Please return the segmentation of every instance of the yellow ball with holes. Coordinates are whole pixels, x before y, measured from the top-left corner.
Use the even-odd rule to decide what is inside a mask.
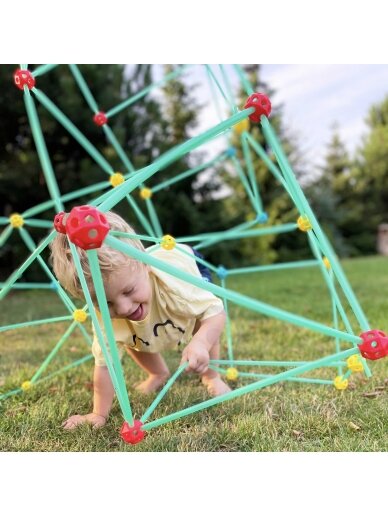
[[[337,376],[334,380],[334,385],[336,389],[341,390],[345,390],[348,386],[348,379],[345,379],[341,376]]]
[[[111,176],[109,180],[112,186],[115,187],[119,186],[121,184],[125,181],[124,175],[118,172],[117,172],[112,175]]]
[[[73,319],[77,322],[85,322],[87,318],[87,314],[84,310],[80,309],[76,309],[73,313]]]
[[[145,187],[140,190],[140,197],[145,200],[146,199],[150,199],[152,196],[152,190],[146,187]]]
[[[22,216],[18,213],[14,213],[10,215],[9,221],[10,223],[13,228],[18,228],[23,226],[24,224],[24,220]]]
[[[32,383],[29,381],[24,381],[21,386],[21,388],[23,391],[27,391],[32,388]]]
[[[237,133],[236,134],[240,135],[245,131],[249,131],[250,125],[249,118],[245,118],[247,119],[244,119],[233,126],[233,130]]]
[[[229,367],[226,371],[226,379],[230,381],[234,381],[238,379],[239,374],[237,369],[233,367]]]
[[[364,369],[363,365],[358,354],[354,354],[347,359],[347,365],[349,369],[353,372],[362,372]]]
[[[175,240],[172,236],[167,234],[168,235],[164,235],[161,242],[161,247],[166,250],[170,250],[174,249],[176,245],[176,241]]]
[[[331,265],[329,259],[326,257],[324,257],[323,260],[323,262],[326,268],[329,269],[331,268]]]
[[[303,215],[298,218],[297,221],[298,228],[302,231],[306,232],[312,229],[312,226],[307,216]]]

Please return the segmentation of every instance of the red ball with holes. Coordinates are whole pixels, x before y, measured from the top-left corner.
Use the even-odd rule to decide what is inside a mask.
[[[93,119],[94,123],[98,126],[102,126],[106,124],[108,122],[108,118],[104,112],[98,112],[98,113],[94,115]]]
[[[262,115],[269,116],[271,112],[271,103],[268,97],[261,93],[254,93],[249,96],[244,106],[244,109],[250,108],[254,108],[256,110],[248,117],[252,122],[259,123]]]
[[[134,425],[132,426],[129,425],[128,422],[124,422],[121,429],[120,434],[123,440],[127,443],[136,444],[143,440],[143,439],[146,434],[147,433],[140,428],[144,424],[138,420],[134,420]]]
[[[379,359],[388,355],[388,337],[383,331],[377,330],[370,330],[359,335],[363,339],[363,343],[358,346],[362,356],[367,359],[371,360],[375,360]]]
[[[26,70],[17,69],[14,74],[14,82],[17,87],[21,90],[23,90],[25,85],[30,89],[34,87],[35,85],[35,79],[31,73],[30,71]]]
[[[66,220],[66,232],[71,242],[85,250],[95,249],[101,247],[102,243],[109,231],[110,227],[103,213],[102,213],[95,207],[84,205],[85,206],[74,207],[70,213]]]
[[[65,212],[61,211],[54,217],[54,227],[57,232],[64,234],[66,234],[66,228],[63,222],[63,219],[65,215]]]

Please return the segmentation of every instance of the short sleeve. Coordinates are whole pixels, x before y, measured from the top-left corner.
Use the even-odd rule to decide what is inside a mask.
[[[222,300],[206,289],[195,286],[188,282],[181,280],[170,274],[166,273],[155,267],[151,267],[152,271],[164,285],[165,289],[164,296],[167,297],[167,303],[170,309],[176,314],[197,319],[202,321],[223,311],[224,308]],[[182,253],[179,249],[165,250],[162,248],[158,248],[150,252],[152,256],[164,262],[190,274],[198,278],[202,278],[197,266],[194,256],[191,250],[188,246],[181,246],[186,253]],[[188,251],[191,256],[186,255]]]

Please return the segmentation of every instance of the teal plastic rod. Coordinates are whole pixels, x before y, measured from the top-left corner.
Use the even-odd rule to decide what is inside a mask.
[[[189,251],[188,251],[181,246],[183,245],[177,245],[176,248],[178,250],[183,254],[193,259],[197,262],[205,266],[210,269],[214,272],[216,273],[218,270],[218,268],[214,266],[210,263],[209,262],[194,255]]]
[[[36,249],[16,271],[9,277],[0,293],[0,300],[2,300],[9,291],[14,283],[21,277],[24,272],[36,258],[46,247],[55,237],[57,231],[53,231],[41,242]]]
[[[257,266],[234,269],[228,270],[228,275],[232,275],[250,273],[265,272],[270,271],[274,271],[286,269],[302,268],[307,267],[318,266],[318,261],[314,260],[304,260],[306,261],[293,262],[278,264],[273,264],[261,266]]]
[[[70,249],[71,249],[74,262],[85,298],[88,306],[94,329],[103,353],[106,363],[121,409],[124,415],[123,410],[126,406],[120,389],[115,371],[113,367],[112,360],[107,348],[96,313],[85,278],[77,251],[75,246],[69,240]]]
[[[227,317],[226,320],[226,337],[227,343],[228,359],[231,361],[235,360],[234,359],[233,348],[233,340],[231,326],[231,322],[228,305],[228,301],[224,296],[223,300],[224,308]],[[221,286],[225,291],[226,289],[226,281],[223,277],[221,280]]]
[[[327,380],[312,378],[291,377],[291,378],[286,379],[286,381],[303,383],[322,384],[333,385],[333,380]],[[249,372],[250,373],[244,372],[239,372],[238,374],[239,378],[255,378],[264,379],[273,376],[269,374],[260,374]],[[227,372],[223,369],[219,368],[211,368],[222,374],[224,374]]]
[[[321,229],[318,222],[305,197],[303,192],[298,183],[279,144],[270,124],[267,118],[263,116],[261,118],[261,124],[265,135],[273,150],[277,156],[280,165],[290,184],[293,184],[300,199],[303,200],[304,210],[312,225],[315,233],[330,263],[336,277],[344,292],[355,315],[363,331],[369,330],[370,326],[348,281],[331,247]]]
[[[100,111],[96,102],[86,82],[77,65],[73,64],[69,64],[69,67],[82,93],[88,105],[93,113],[97,113]]]
[[[229,106],[229,108],[232,113],[236,113],[236,109],[234,104],[228,97],[225,93],[219,82],[211,69],[209,65],[205,65],[206,68],[208,72],[209,76],[213,81],[224,99]]]
[[[252,230],[241,231],[237,238],[244,238],[260,236],[265,235],[269,235],[283,233],[294,231],[297,227],[296,223],[289,223],[281,225],[274,226]],[[221,232],[217,233],[200,234],[196,236],[192,236],[179,238],[176,239],[176,242],[182,243],[191,242],[204,239],[216,237],[220,236],[222,240],[227,240],[234,239],[238,236],[232,233],[224,233]]]
[[[358,347],[353,348],[331,356],[327,356],[323,358],[305,365],[299,366],[291,370],[279,373],[266,379],[255,382],[247,386],[241,387],[234,390],[223,395],[215,397],[211,399],[174,413],[162,418],[155,420],[143,425],[142,429],[147,431],[158,426],[212,406],[232,399],[251,392],[289,379],[305,372],[328,365],[332,361],[348,357],[353,354],[358,352]]]
[[[194,246],[194,249],[200,249],[206,247],[208,247],[222,240],[225,233],[231,233],[231,234],[235,235],[236,238],[238,238],[239,233],[243,230],[247,229],[257,224],[257,220],[253,220],[245,223],[243,223],[225,231],[224,233],[220,233],[216,238],[209,239],[199,244]]]
[[[59,283],[54,275],[40,255],[38,255],[37,259],[40,265],[45,272],[51,280],[51,281],[55,283],[58,294],[66,306],[71,312],[75,308],[73,303],[67,294]],[[24,228],[20,228],[20,234],[22,238],[29,250],[33,253],[36,248],[36,244],[33,240],[28,232]]]
[[[59,65],[55,64],[43,64],[45,65],[41,65],[35,69],[32,73],[33,77],[35,77],[35,78],[42,75],[55,68]]]
[[[84,135],[79,130],[63,112],[59,110],[55,104],[42,92],[34,87],[32,90],[39,101],[53,116],[57,120],[62,124],[65,128],[88,153],[105,172],[109,174],[113,174],[113,169],[106,160]]]
[[[60,193],[47,149],[37,113],[34,101],[28,89],[25,92],[24,99],[27,112],[34,140],[45,178],[50,195],[54,202],[57,212],[63,211],[63,205],[60,199]],[[34,91],[35,87],[31,90]]]
[[[133,425],[133,418],[122,368],[113,330],[112,324],[107,303],[100,269],[96,250],[88,250],[87,254],[89,261],[92,278],[94,285],[97,299],[104,326],[107,339],[113,363],[114,370],[116,375],[117,383],[121,396],[122,410],[125,420],[131,425]]]
[[[309,364],[314,361],[276,361],[244,360],[232,360],[218,359],[216,360],[210,360],[209,365],[213,367],[213,365],[221,365],[244,366],[250,366],[273,367],[287,367],[291,366],[294,367]],[[335,366],[342,365],[346,365],[346,361],[335,361],[330,363],[330,367]]]
[[[10,225],[8,225],[3,231],[0,236],[0,247],[2,247],[6,242],[12,233],[13,231],[13,227]]]
[[[224,297],[233,302],[243,307],[283,321],[333,337],[337,336],[345,341],[358,344],[362,342],[361,338],[331,328],[327,326],[314,321],[288,312],[258,301],[230,290],[225,290],[214,284],[189,274],[149,255],[109,235],[105,238],[105,244],[139,261],[157,268],[191,284],[211,292],[220,298]]]
[[[35,227],[46,228],[52,229],[53,227],[53,223],[52,221],[48,221],[33,219],[27,219],[26,218],[25,223],[27,226]]]
[[[120,144],[115,135],[111,129],[108,125],[104,125],[103,130],[108,140],[112,145],[116,151],[118,155],[122,161],[128,172],[135,172],[135,169],[133,165]]]
[[[230,103],[233,107],[232,112],[235,113],[238,111],[238,108],[234,101],[234,96],[229,78],[225,71],[224,66],[221,64],[219,67],[223,78]]]
[[[145,201],[148,213],[152,223],[156,236],[161,237],[163,236],[163,231],[161,226],[153,203],[151,199],[146,199]]]
[[[245,90],[247,95],[249,96],[254,93],[254,92],[253,88],[244,71],[240,65],[235,64],[233,66]]]
[[[75,329],[77,325],[74,320],[68,329],[57,343],[53,349],[46,358],[31,379],[31,382],[34,383],[38,379],[61,348],[67,339]]]
[[[24,289],[52,289],[52,285],[49,283],[38,283],[30,282],[32,283],[22,282],[18,282],[20,283],[16,283],[13,285],[13,289]],[[0,287],[3,287],[6,283],[0,282]]]
[[[7,217],[0,217],[0,224],[8,224],[9,222],[9,218]]]
[[[263,207],[259,192],[257,183],[256,176],[252,160],[249,146],[246,139],[245,139],[243,134],[240,139],[242,147],[244,157],[246,165],[247,165],[248,173],[252,190],[255,200],[255,205],[257,208],[257,212],[260,213],[263,211]]]
[[[156,235],[150,223],[146,217],[144,215],[131,195],[127,195],[126,198],[128,202],[134,211],[140,223],[143,227],[146,232],[150,235],[156,237]]]
[[[153,412],[157,406],[176,380],[182,373],[186,368],[188,366],[188,362],[181,364],[175,373],[171,377],[159,393],[148,409],[146,410],[144,414],[141,418],[141,422],[145,423],[150,417]]]
[[[259,211],[259,207],[251,188],[251,187],[246,177],[246,175],[240,163],[236,158],[234,155],[231,159],[231,160],[236,170],[244,188],[250,200],[255,211],[257,212]]]
[[[21,328],[39,325],[42,324],[46,324],[55,323],[63,321],[68,321],[73,319],[72,316],[61,316],[63,317],[58,317],[39,320],[23,322],[23,323],[12,324],[7,326],[4,326],[0,327],[0,332],[5,331]]]
[[[179,145],[162,155],[152,164],[144,168],[139,170],[134,178],[130,178],[121,185],[115,188],[110,198],[102,203],[99,208],[104,212],[109,210],[125,197],[125,195],[131,192],[141,184],[145,182],[158,171],[162,169],[168,165],[204,143],[210,139],[220,134],[227,129],[241,121],[254,111],[252,107],[233,116],[202,134],[191,139],[184,143]]]
[[[217,116],[220,121],[222,121],[224,117],[223,116],[220,106],[219,99],[218,95],[216,93],[215,86],[211,76],[205,64],[204,66],[206,71],[206,75],[210,89],[211,93],[212,100],[215,107]]]
[[[170,179],[165,181],[154,187],[152,187],[152,193],[154,194],[163,189],[182,180],[203,170],[214,165],[219,162],[226,159],[226,154],[224,153],[212,160],[202,165],[186,171]]]
[[[137,234],[131,234],[123,232],[117,231],[109,231],[112,236],[125,238],[127,239],[142,240],[151,242],[155,243],[159,243],[161,239],[157,237],[151,237],[143,235]]]
[[[109,119],[116,114],[132,104],[147,94],[154,89],[162,85],[166,82],[182,74],[190,65],[185,65],[168,74],[161,80],[157,82],[153,83],[125,101],[121,103],[117,106],[109,110],[106,114]]]

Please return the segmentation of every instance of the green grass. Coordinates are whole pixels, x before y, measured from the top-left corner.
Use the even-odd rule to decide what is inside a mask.
[[[61,422],[73,413],[90,412],[92,393],[91,379],[93,366],[92,361],[37,385],[31,391],[0,401],[0,451],[250,451],[388,451],[388,411],[387,407],[388,359],[369,363],[374,377],[367,381],[362,374],[352,374],[349,389],[339,392],[331,386],[287,382],[269,387],[158,427],[151,430],[143,441],[135,446],[126,445],[118,435],[123,419],[116,400],[107,426],[96,431],[84,425],[72,432],[63,432]],[[334,342],[321,335],[261,316],[236,306],[230,306],[236,359],[312,360],[334,352]],[[228,287],[274,305],[331,326],[331,303],[318,271],[310,268],[289,273],[285,271],[236,277],[228,282]],[[0,333],[0,393],[15,388],[31,377],[69,325],[60,323]],[[345,271],[372,327],[388,331],[388,279],[387,260],[380,256],[343,262]],[[13,291],[1,304],[0,325],[62,315],[66,313],[55,293]],[[153,420],[205,400],[206,392],[195,376],[183,375],[151,416]],[[123,363],[134,416],[139,418],[155,397],[140,395],[131,386],[143,377],[141,372],[127,357]],[[50,373],[90,352],[78,330],[63,347],[46,373]],[[179,366],[179,353],[169,353],[166,357],[172,372]],[[311,375],[332,379],[337,372],[326,369]],[[361,332],[352,318],[355,334]],[[242,386],[246,381],[239,380],[235,386]]]

